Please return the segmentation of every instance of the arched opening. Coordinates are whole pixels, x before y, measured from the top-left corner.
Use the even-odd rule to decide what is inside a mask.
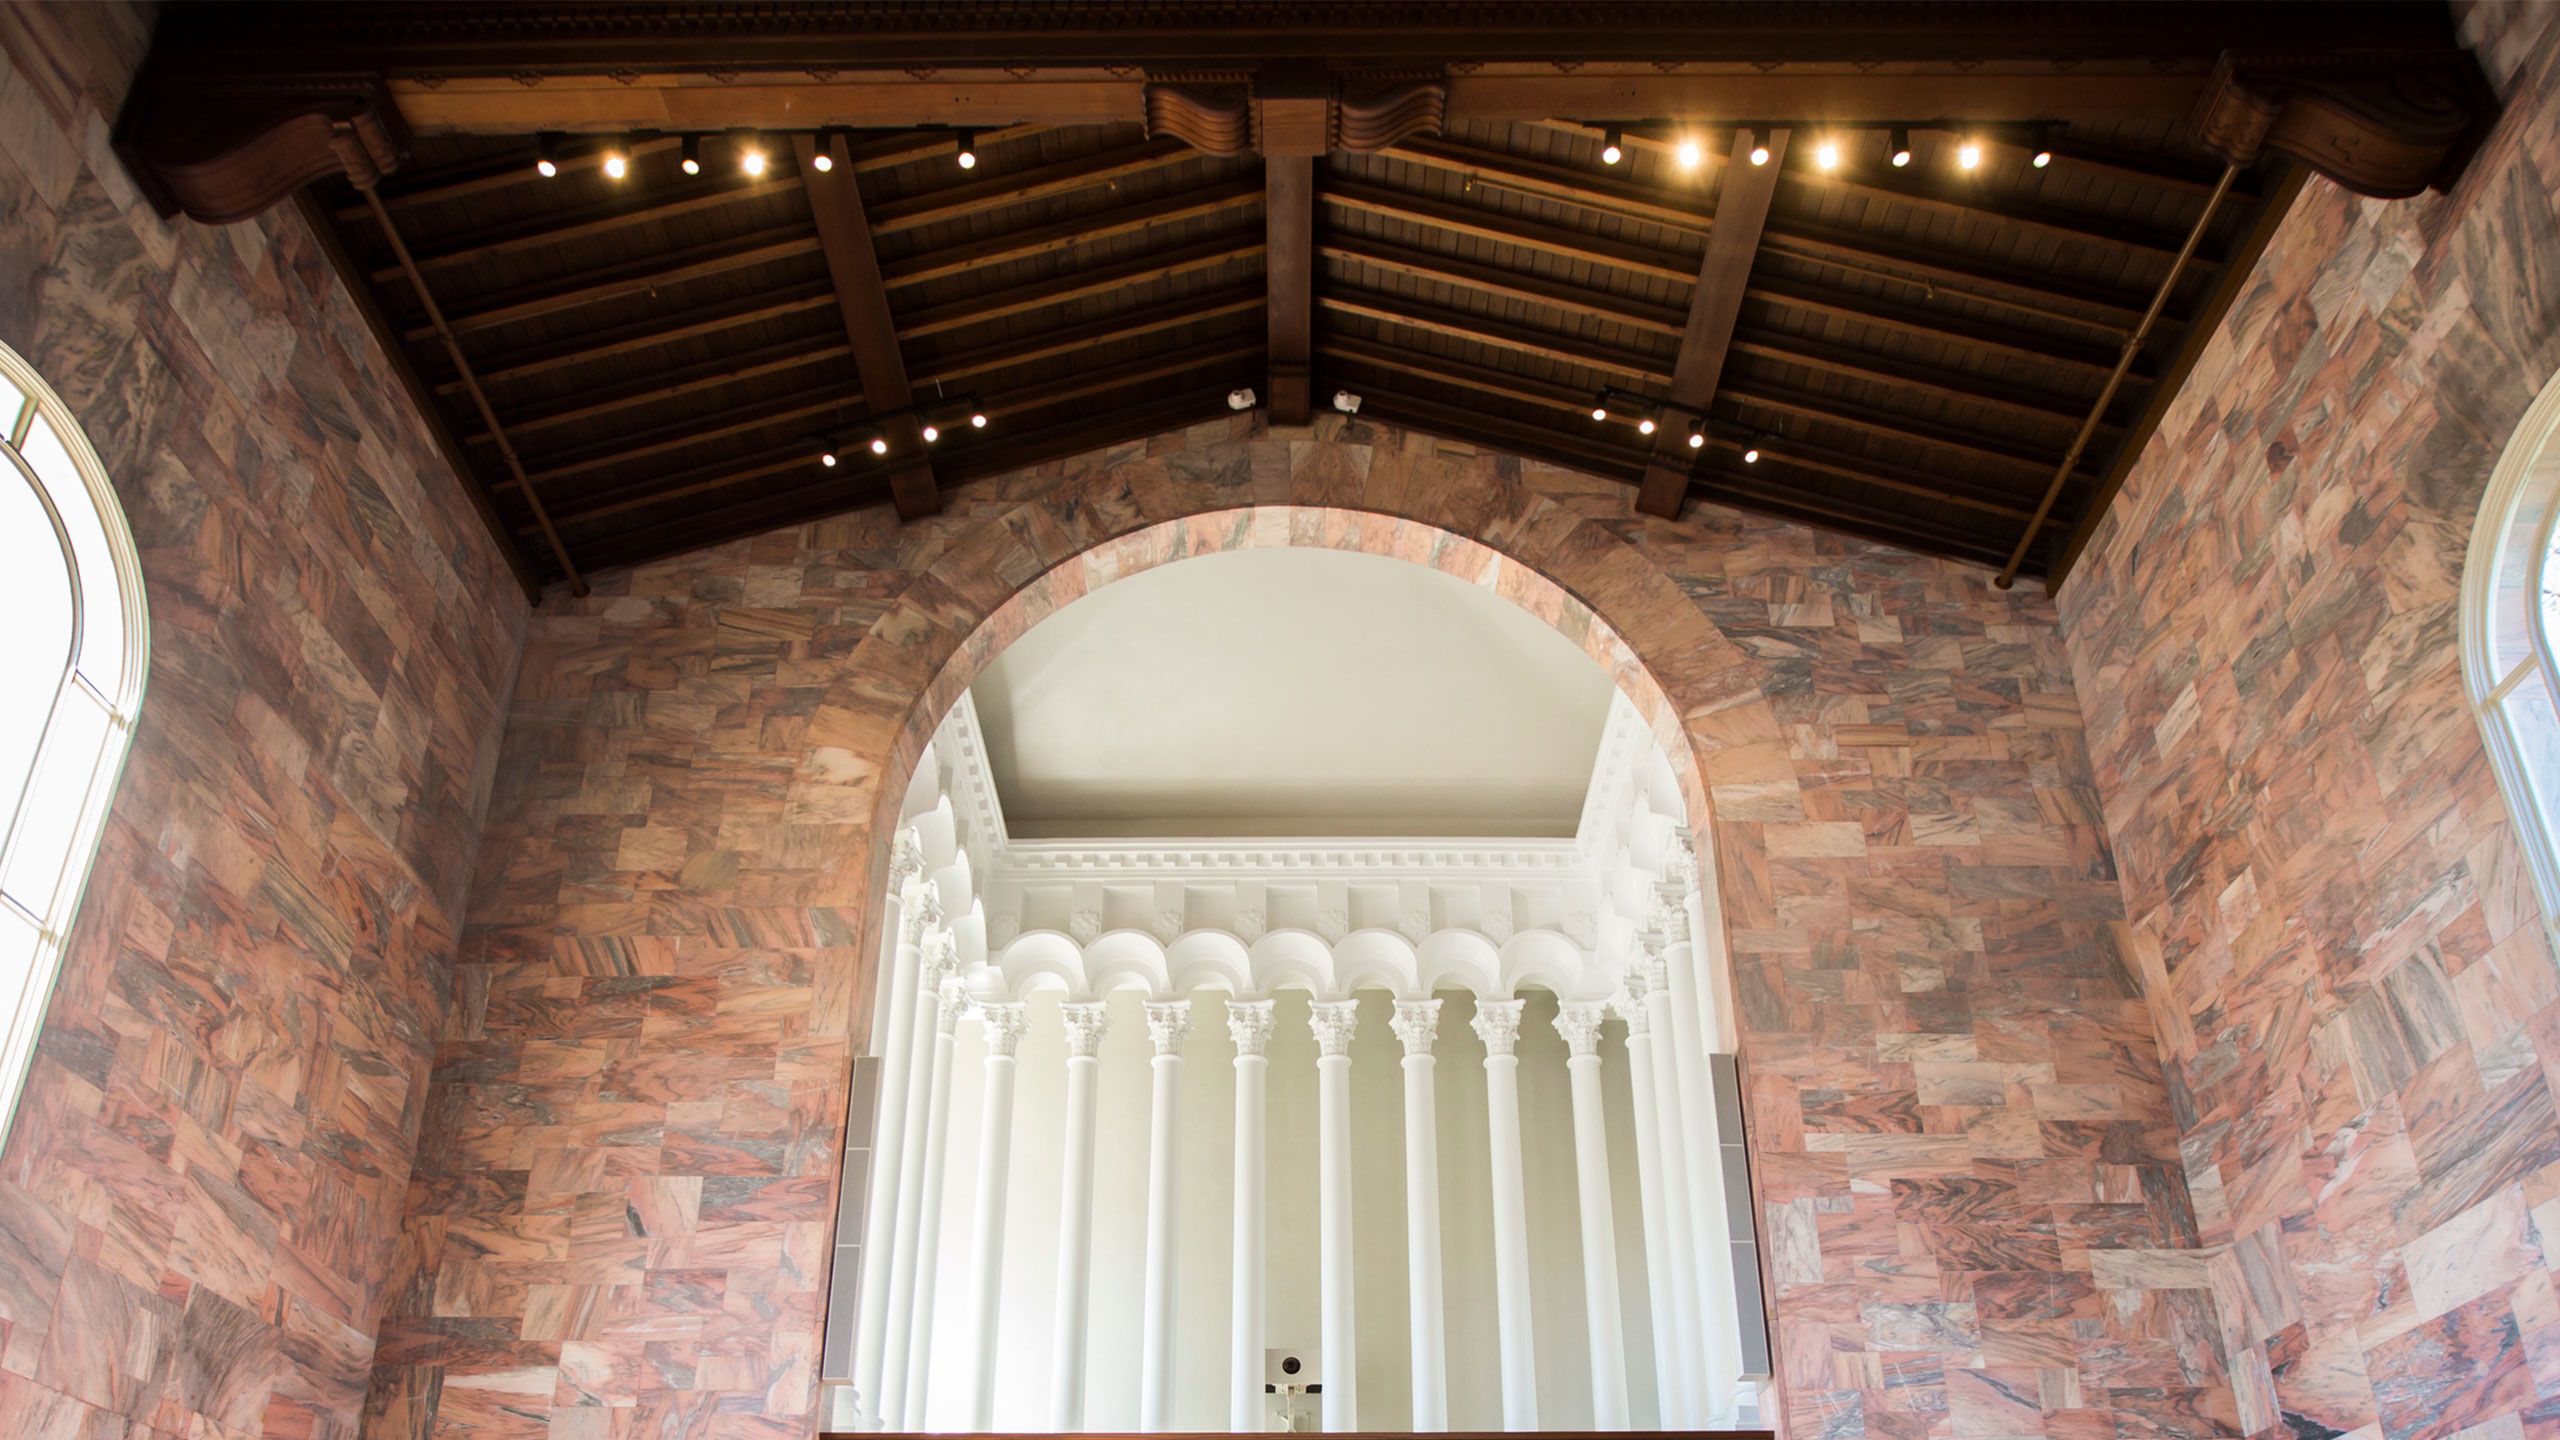
[[[22,357],[0,344],[0,596],[8,619],[0,625],[0,1017],[0,1139],[7,1134],[132,734],[147,670],[148,636],[136,549],[102,464],[64,403]]]
[[[2473,532],[2463,575],[2461,634],[2465,683],[2521,847],[2529,860],[2545,918],[2560,914],[2560,659],[2555,659],[2554,641],[2560,639],[2560,568],[2554,565],[2554,546],[2560,546],[2560,376],[2554,376],[2527,410],[2492,474]]]
[[[1010,593],[962,643],[927,695],[936,722],[902,776],[874,1015],[872,1087],[858,1086],[826,1357],[837,1422],[895,1429],[1270,1428],[1244,1375],[1268,1347],[1322,1351],[1321,1136],[1270,1131],[1264,1176],[1295,1174],[1308,1211],[1262,1231],[1299,1255],[1304,1294],[1262,1297],[1269,1328],[1255,1335],[1234,1302],[1248,1282],[1225,1232],[1242,1193],[1200,1137],[1228,1133],[1248,1048],[1281,1059],[1253,1065],[1258,1101],[1320,1130],[1323,1010],[1337,1012],[1363,1147],[1350,1157],[1357,1372],[1373,1401],[1354,1408],[1337,1382],[1328,1427],[1672,1428],[1756,1420],[1733,1404],[1738,1381],[1768,1372],[1755,1247],[1729,1244],[1724,1177],[1741,1175],[1738,1124],[1713,1114],[1732,1089],[1733,1019],[1712,870],[1690,847],[1708,831],[1698,764],[1664,690],[1612,626],[1562,586],[1482,543],[1410,519],[1321,509],[1264,506],[1159,522],[1085,550]],[[1118,834],[1016,848],[968,682],[1018,683],[1005,658],[1104,609],[1149,614],[1118,581],[1209,570],[1169,562],[1294,548],[1415,574],[1528,627],[1587,684],[1592,723],[1566,823],[1532,837],[1513,824],[1348,822],[1376,842],[1356,856],[1341,822],[1296,835],[1299,853],[1273,854],[1278,817],[1102,803]],[[1496,1049],[1529,1066],[1541,1167],[1526,1211],[1541,1222],[1539,1275],[1502,1297],[1500,1180],[1445,1165],[1429,1243],[1468,1252],[1426,1268],[1395,1162],[1417,1121],[1395,1117],[1398,1042],[1441,1077],[1433,1155],[1492,1156],[1504,1147],[1485,1089]],[[1155,1259],[1148,1210],[1148,1041],[1221,1083],[1181,1082],[1188,1223],[1166,1303],[1154,1277],[1117,1273],[1094,1296],[1094,1258]],[[1073,1119],[1076,1048],[1109,1057],[1104,1033],[1137,1058],[1097,1103],[1127,1106],[1102,1134],[1136,1157],[1092,1200],[1093,1121]],[[1430,832],[1472,829],[1504,858],[1441,865],[1392,852]],[[1596,1169],[1584,1175],[1571,1051],[1590,1054]],[[1057,1195],[1111,1232],[1065,1267]],[[1105,751],[1155,754],[1172,771],[1202,760],[1155,737],[1114,735]],[[987,1283],[989,1173],[995,1176],[995,1284]],[[1200,844],[1201,821],[1261,844]],[[1357,809],[1336,789],[1297,818]],[[1524,864],[1556,867],[1526,886],[1494,873]],[[1605,1287],[1582,1256],[1619,1249]],[[1156,614],[1156,644],[1194,641]],[[1073,1346],[1060,1346],[1071,1310],[1090,1322]],[[1305,884],[1273,884],[1272,865],[1298,866]],[[1168,1311],[1186,1328],[1151,1351]],[[1437,1290],[1444,1324],[1416,1324]],[[989,1170],[988,1125],[1008,1160]],[[1178,837],[1185,855],[1140,857]]]

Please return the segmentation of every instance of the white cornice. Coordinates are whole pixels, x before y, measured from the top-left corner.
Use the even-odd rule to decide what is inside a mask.
[[[1286,873],[1293,878],[1350,878],[1383,880],[1427,875],[1505,878],[1523,875],[1566,877],[1585,863],[1576,841],[1556,839],[1320,839],[1226,839],[1017,841],[1005,848],[1000,867],[1011,878],[1111,877],[1115,879],[1238,879]]]

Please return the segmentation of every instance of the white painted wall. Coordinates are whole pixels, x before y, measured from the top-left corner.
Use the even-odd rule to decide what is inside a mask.
[[[1223,994],[1197,993],[1181,1091],[1180,1272],[1173,1429],[1216,1432],[1227,1428],[1233,1073]],[[1047,1430],[1066,1052],[1053,993],[1033,998],[1029,1033],[1021,1040],[993,1425],[998,1432]],[[1151,1054],[1137,994],[1113,994],[1100,1074],[1087,1429],[1136,1427]],[[1352,1072],[1361,1428],[1401,1430],[1411,1422],[1406,1299],[1401,1047],[1389,1031],[1390,997],[1364,993]],[[1445,999],[1435,1054],[1451,1428],[1501,1429],[1482,1049],[1470,1026],[1472,998],[1452,992]],[[1592,1424],[1565,1045],[1553,1031],[1554,997],[1533,992],[1518,1046],[1542,1424],[1551,1429]],[[1304,993],[1282,992],[1269,1053],[1267,1331],[1270,1345],[1318,1348],[1315,1052]],[[937,1319],[928,1424],[948,1429],[964,1417],[968,1211],[975,1183],[984,1046],[975,1020],[964,1022],[956,1049]],[[1649,1303],[1623,1032],[1613,1020],[1602,1054],[1629,1388],[1637,1427],[1656,1424]]]

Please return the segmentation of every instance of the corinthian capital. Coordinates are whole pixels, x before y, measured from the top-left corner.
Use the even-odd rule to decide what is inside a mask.
[[[901,913],[901,942],[910,945],[917,944],[928,927],[939,926],[943,920],[940,898],[937,890],[929,883],[917,883],[905,892]]]
[[[1275,1025],[1275,1003],[1270,1000],[1231,1000],[1227,1001],[1227,1018],[1230,1035],[1239,1055],[1264,1056]]]
[[[1189,1001],[1150,1002],[1145,1005],[1145,1018],[1154,1053],[1158,1055],[1178,1055],[1190,1032],[1192,1024],[1192,1009]]]
[[[1067,1002],[1059,1007],[1071,1058],[1089,1058],[1095,1056],[1108,1027],[1107,1009],[1102,1002]]]
[[[1320,1055],[1326,1057],[1347,1056],[1357,1025],[1357,1003],[1349,1000],[1314,1002],[1310,1008],[1310,1028],[1319,1046]]]
[[[1525,1010],[1525,999],[1479,1000],[1471,1025],[1490,1055],[1511,1056],[1516,1053],[1516,1044]]]
[[[1435,1037],[1442,1001],[1433,999],[1397,1001],[1390,1024],[1392,1031],[1402,1043],[1408,1056],[1430,1056]]]
[[[1568,1002],[1560,1006],[1555,1023],[1557,1031],[1568,1043],[1570,1054],[1575,1057],[1596,1055],[1608,1007],[1606,1001]]]
[[[976,1007],[986,1031],[986,1042],[989,1053],[1008,1057],[1014,1056],[1020,1040],[1027,1029],[1027,1006],[1020,1002],[1002,1002],[980,1001]]]

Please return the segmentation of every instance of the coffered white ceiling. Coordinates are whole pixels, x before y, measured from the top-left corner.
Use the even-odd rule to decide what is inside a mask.
[[[1223,553],[1161,567],[1106,586],[1035,627],[982,674],[972,691],[1008,829],[1019,838],[1131,836],[1572,836],[1579,818],[1612,691],[1605,673],[1574,645],[1500,597],[1434,570],[1381,556],[1281,548]]]

